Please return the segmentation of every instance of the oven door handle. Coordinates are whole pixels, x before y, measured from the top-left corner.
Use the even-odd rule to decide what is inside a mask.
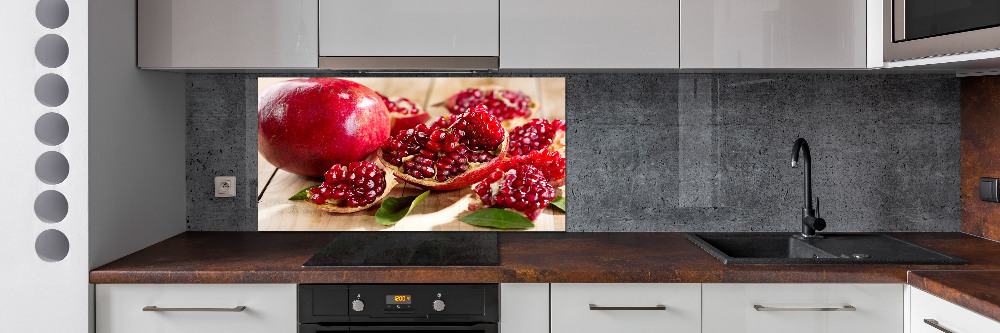
[[[435,323],[430,325],[418,323],[414,323],[409,326],[349,326],[349,331],[375,331],[388,333],[397,332],[429,332],[454,331],[492,333],[498,333],[498,328],[497,324],[488,323],[484,323],[468,325],[442,325]],[[322,329],[315,332],[327,332]]]

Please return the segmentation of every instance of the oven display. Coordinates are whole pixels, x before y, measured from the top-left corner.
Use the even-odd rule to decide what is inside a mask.
[[[411,295],[386,295],[386,304],[411,304]]]

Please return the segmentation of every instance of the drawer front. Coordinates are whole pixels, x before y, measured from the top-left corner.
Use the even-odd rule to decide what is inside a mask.
[[[780,333],[787,332],[806,333],[867,332],[878,333],[903,331],[904,285],[900,284],[703,284],[703,332],[710,333]],[[822,311],[818,309],[842,309],[848,305],[854,307],[855,311]]]
[[[700,303],[701,284],[551,284],[551,332],[628,332],[632,333],[659,332],[693,333],[700,332]],[[599,307],[594,310],[591,304]],[[629,308],[644,308],[643,310]]]
[[[413,57],[418,56],[499,56],[499,0],[319,0],[319,55],[357,57],[380,56]]]
[[[924,321],[928,319],[936,321],[938,326],[953,333],[1000,332],[1000,323],[957,305],[915,288],[910,288],[911,311],[910,316],[910,333],[939,333],[944,332]]]
[[[178,285],[174,284],[98,284],[96,288],[96,327],[98,333],[153,332],[182,332],[189,333],[212,332],[295,332],[297,323],[296,312],[296,286],[292,284],[233,284],[229,285],[201,284]],[[209,311],[168,311],[179,308],[218,309],[230,309],[244,305],[244,310],[237,312]],[[142,311],[146,306],[154,306],[164,311]]]

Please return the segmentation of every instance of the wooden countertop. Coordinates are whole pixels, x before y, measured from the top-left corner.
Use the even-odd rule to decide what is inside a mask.
[[[917,288],[995,320],[1000,321],[1000,271],[943,271],[912,271],[908,273],[908,283]]]
[[[497,283],[520,282],[640,282],[703,283],[906,283],[909,270],[1000,270],[1000,243],[960,233],[896,233],[892,236],[947,254],[965,259],[970,264],[958,266],[894,265],[725,265],[686,239],[682,233],[544,233],[507,232],[499,234],[500,266],[477,267],[301,267],[307,260],[333,238],[333,233],[315,232],[186,232],[98,268],[90,273],[90,283]]]
[[[894,237],[966,260],[967,265],[725,265],[686,239],[682,233],[547,233],[506,232],[499,234],[500,266],[472,267],[304,267],[301,266],[335,236],[329,232],[186,232],[98,268],[90,272],[90,283],[518,283],[599,282],[630,283],[906,283],[991,318],[1000,320],[1000,243],[962,233],[890,233]]]

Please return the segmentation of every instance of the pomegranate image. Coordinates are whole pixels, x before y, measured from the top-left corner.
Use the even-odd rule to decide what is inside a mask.
[[[324,174],[324,182],[319,186],[309,190],[308,202],[318,209],[326,212],[343,213],[350,213],[365,210],[382,201],[396,184],[394,177],[372,162],[365,161],[361,162],[353,162],[347,165],[335,164]]]
[[[390,117],[381,97],[369,88],[352,81],[333,78],[305,78],[280,82],[266,89],[258,99],[258,150],[265,159],[277,168],[303,176],[320,177],[334,164],[345,164],[363,160],[381,146],[390,135]]]
[[[501,208],[515,211],[525,215],[528,219],[534,221],[540,213],[556,196],[553,186],[549,184],[541,171],[531,165],[523,164],[518,164],[507,170],[496,170],[481,182],[473,187],[477,199],[469,205],[469,210],[477,210],[490,207]]]
[[[503,170],[513,169],[518,165],[529,165],[539,170],[549,183],[556,188],[565,184],[566,164],[566,160],[563,154],[559,152],[544,150],[535,150],[526,155],[515,156],[503,162],[498,169]]]
[[[565,136],[566,124],[561,120],[532,119],[527,123],[511,130],[511,141],[509,147],[508,156],[526,155],[533,151],[551,151],[558,152],[565,155]]]
[[[431,118],[430,114],[408,99],[404,98],[390,98],[383,95],[379,94],[387,108],[391,119],[391,127],[390,134],[394,135],[400,132],[414,127],[417,125],[426,123]]]
[[[444,127],[420,125],[408,130],[397,134],[386,141],[379,152],[379,160],[399,178],[406,182],[431,190],[451,190],[467,187],[483,179],[495,170],[506,155],[509,138],[508,132],[502,128],[499,122],[484,106],[480,105],[452,117],[449,125]]]
[[[538,107],[537,103],[532,100],[529,96],[519,91],[507,90],[501,87],[483,87],[466,89],[452,95],[444,102],[436,105],[443,105],[451,114],[458,114],[476,105],[485,105],[492,115],[496,117],[506,129],[513,128],[526,122]]]

